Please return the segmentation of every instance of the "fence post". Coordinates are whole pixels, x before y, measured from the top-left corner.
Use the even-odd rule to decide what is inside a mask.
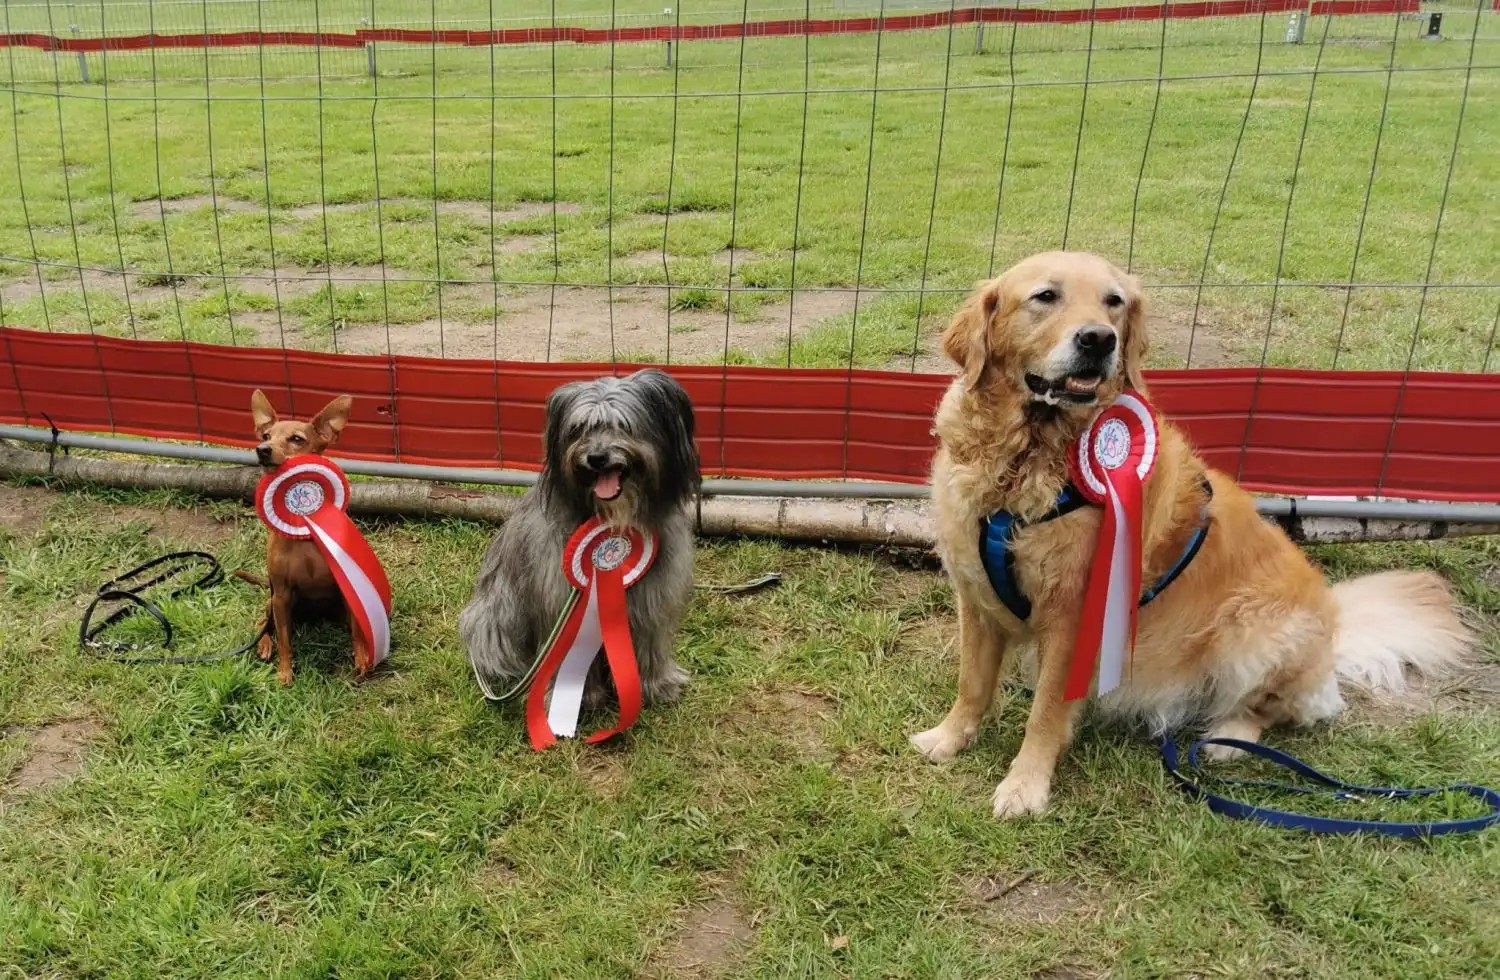
[[[977,23],[976,30],[975,55],[982,55],[984,52],[984,23],[982,20]]]
[[[673,66],[673,41],[669,39],[665,45],[665,52],[666,58],[665,63],[665,67],[669,69]],[[670,6],[663,9],[663,16],[669,18],[672,16],[673,10]]]
[[[81,81],[86,84],[90,81],[89,77],[88,66],[86,55],[82,50],[78,50],[77,57],[80,71]],[[78,24],[74,23],[70,25],[70,33],[76,37],[79,33],[79,29]]]
[[[1428,15],[1428,20],[1427,31],[1423,36],[1423,40],[1442,40],[1440,29],[1442,17],[1442,12],[1433,12]]]
[[[1305,34],[1305,12],[1301,10],[1294,10],[1290,12],[1286,32],[1286,42],[1292,44],[1299,44],[1303,42]]]
[[[377,63],[376,58],[375,45],[373,41],[367,41],[365,47],[367,58],[367,69],[368,75],[372,78],[376,77],[377,71]],[[370,21],[368,17],[361,17],[360,22],[363,28],[369,29]]]

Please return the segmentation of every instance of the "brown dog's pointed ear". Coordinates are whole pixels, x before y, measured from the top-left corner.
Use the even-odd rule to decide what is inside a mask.
[[[316,415],[311,423],[321,438],[330,444],[335,442],[348,420],[352,407],[352,396],[342,395],[333,400]]]
[[[277,423],[278,417],[265,394],[261,390],[257,389],[252,392],[251,403],[252,417],[257,437],[266,427]]]
[[[1127,300],[1127,314],[1125,336],[1122,355],[1125,380],[1130,387],[1144,396],[1148,394],[1143,374],[1148,348],[1145,309],[1145,298],[1138,281],[1133,277],[1125,277],[1125,288]]]
[[[947,356],[962,368],[966,389],[972,391],[978,386],[989,363],[991,352],[990,331],[998,301],[999,293],[996,284],[988,284],[967,299],[941,337],[942,348]]]

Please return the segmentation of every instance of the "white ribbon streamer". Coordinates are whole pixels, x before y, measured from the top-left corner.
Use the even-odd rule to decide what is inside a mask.
[[[592,664],[598,655],[603,643],[602,627],[597,606],[597,593],[591,583],[586,594],[586,603],[576,636],[557,671],[552,689],[547,718],[549,726],[558,737],[575,737],[586,681]]]

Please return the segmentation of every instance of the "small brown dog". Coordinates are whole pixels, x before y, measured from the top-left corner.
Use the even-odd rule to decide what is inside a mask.
[[[278,674],[283,686],[293,681],[293,656],[290,634],[294,610],[301,606],[341,612],[350,622],[357,674],[364,677],[372,667],[372,656],[343,599],[340,589],[319,547],[311,539],[294,539],[269,531],[267,546],[268,582],[240,572],[239,577],[263,586],[269,584],[271,594],[262,626],[270,625],[275,632],[274,644],[279,655]],[[266,469],[274,469],[293,456],[321,453],[335,443],[352,410],[352,397],[344,395],[334,399],[309,422],[281,420],[262,391],[255,390],[250,401],[255,432],[260,441],[256,449],[257,462]],[[257,646],[261,659],[269,661],[272,654],[272,634],[265,630]]]

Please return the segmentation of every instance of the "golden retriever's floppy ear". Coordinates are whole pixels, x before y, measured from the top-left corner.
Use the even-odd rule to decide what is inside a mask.
[[[325,441],[331,444],[336,440],[347,422],[352,408],[352,396],[341,395],[325,406],[311,422],[312,426]]]
[[[991,355],[990,329],[998,302],[998,284],[991,283],[985,285],[967,299],[941,337],[941,343],[945,354],[962,368],[966,388],[972,392],[982,379]]]
[[[1148,347],[1145,310],[1145,297],[1137,279],[1132,276],[1123,276],[1127,305],[1127,319],[1122,356],[1124,373],[1128,386],[1144,395],[1147,391],[1143,374]]]
[[[257,389],[252,392],[251,403],[252,417],[257,437],[267,427],[276,423],[279,418],[263,391]]]

